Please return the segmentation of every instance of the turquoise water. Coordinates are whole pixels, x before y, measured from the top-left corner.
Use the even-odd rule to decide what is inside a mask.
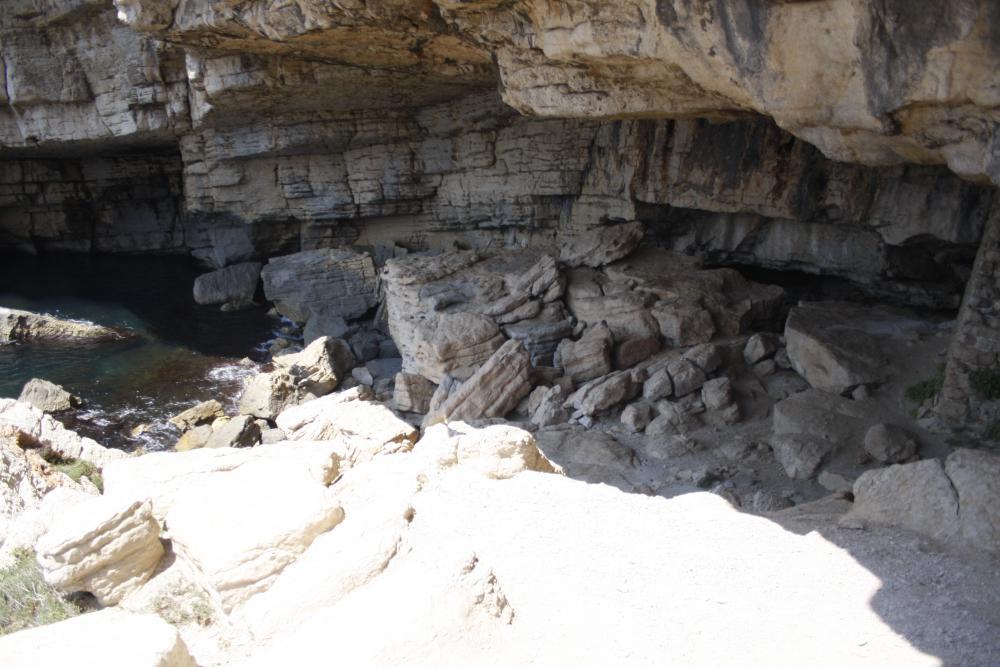
[[[61,418],[69,426],[109,446],[130,449],[140,446],[158,450],[173,444],[178,434],[166,424],[166,418],[197,401],[215,397],[233,406],[243,379],[254,367],[239,362],[245,357],[260,357],[259,347],[271,337],[275,322],[261,309],[225,314],[213,306],[199,306],[192,301],[191,285],[202,269],[185,257],[50,256],[37,258],[0,256],[0,305],[130,329],[138,335],[131,340],[94,343],[36,342],[0,346],[0,397],[17,397],[26,381],[37,376],[61,385],[88,403],[75,417]]]

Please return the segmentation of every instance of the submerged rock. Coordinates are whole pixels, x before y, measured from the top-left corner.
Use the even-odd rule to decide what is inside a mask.
[[[92,323],[61,319],[47,315],[36,314],[31,312],[0,307],[0,344],[14,342],[40,340],[59,340],[63,339],[96,341],[124,339],[130,337],[127,333]]]

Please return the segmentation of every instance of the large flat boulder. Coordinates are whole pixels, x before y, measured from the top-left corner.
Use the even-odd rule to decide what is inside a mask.
[[[447,424],[438,424],[427,429],[415,448],[415,455],[429,462],[432,469],[442,470],[459,465],[493,479],[506,479],[526,470],[552,472],[554,468],[539,450],[534,437],[531,433],[511,425],[494,425],[483,428],[477,428],[460,421],[454,421]]]
[[[323,311],[328,316],[335,314],[348,319],[360,317],[376,304],[376,270],[371,256],[344,249],[329,248],[304,251],[271,259],[260,271],[267,300],[273,301],[278,312],[298,322],[306,322],[314,312]]]
[[[808,381],[812,387],[835,394],[841,394],[859,385],[877,383],[886,380],[890,374],[889,360],[880,350],[884,340],[874,332],[890,333],[892,324],[880,311],[851,304],[829,303],[801,304],[792,310],[786,322],[785,333],[788,357],[794,369]]]
[[[58,385],[43,379],[33,378],[26,383],[23,388],[18,400],[29,403],[44,412],[61,412],[74,409],[82,405],[82,400]]]
[[[175,628],[155,614],[136,614],[117,609],[107,609],[75,617],[61,622],[30,629],[0,637],[0,662],[7,667],[36,667],[54,665],[100,665],[104,667],[196,667],[196,663],[190,654],[186,645]]]

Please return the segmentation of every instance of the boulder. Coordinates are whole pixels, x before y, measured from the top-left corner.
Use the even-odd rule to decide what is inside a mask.
[[[682,397],[701,389],[707,378],[705,371],[687,358],[680,358],[668,364],[666,371],[671,377],[674,396]]]
[[[464,312],[438,314],[434,319],[417,322],[411,331],[399,331],[400,327],[395,328],[393,337],[399,344],[404,355],[403,371],[420,375],[439,385],[445,374],[452,374],[481,365],[504,344],[505,339],[498,326],[492,319],[479,314]]]
[[[709,342],[715,335],[715,327],[710,312],[703,307],[699,301],[680,297],[656,302],[650,312],[657,322],[661,333],[668,347],[682,347]]]
[[[71,508],[54,522],[37,544],[37,560],[43,572],[46,582],[65,593],[83,591],[92,592],[102,605],[113,605],[138,588],[151,576],[164,551],[159,539],[160,525],[153,516],[149,500],[136,500],[121,496],[102,496],[89,499]]]
[[[382,404],[370,402],[361,398],[366,395],[359,388],[323,397],[288,409],[281,413],[276,420],[277,425],[291,441],[318,441],[341,440],[347,449],[345,456],[355,464],[370,460],[375,456],[409,451],[418,437],[416,429],[396,416],[393,412]]]
[[[0,656],[5,667],[36,667],[45,665],[98,664],[104,667],[197,667],[177,629],[155,614],[136,614],[117,609],[104,609],[59,622],[25,630],[0,637]]]
[[[701,389],[701,399],[707,410],[722,410],[730,406],[734,401],[731,381],[726,377],[720,377],[705,381]]]
[[[860,442],[870,424],[878,420],[877,409],[866,404],[847,399],[814,389],[810,389],[794,394],[774,405],[773,412],[773,429],[775,434],[800,434],[832,442],[838,447],[853,442]]]
[[[625,476],[634,468],[635,453],[611,436],[600,431],[586,429],[578,425],[564,424],[540,429],[535,434],[536,443],[543,455],[568,477],[592,483],[605,483],[624,488],[632,488]]]
[[[945,462],[945,471],[957,495],[959,508],[958,517],[957,537],[965,546],[993,553],[1000,553],[1000,470],[1000,454],[988,451],[960,448],[948,456]]]
[[[627,406],[623,411],[620,418],[621,422],[630,432],[635,433],[642,432],[653,418],[653,409],[651,405],[644,401],[638,401]]]
[[[351,328],[342,315],[338,313],[336,309],[318,308],[314,306],[303,330],[304,342],[307,346],[318,338],[323,337],[334,339],[344,339],[349,335]]]
[[[825,459],[836,447],[836,442],[803,434],[795,434],[785,433],[773,435],[771,443],[775,458],[785,471],[788,476],[794,479],[809,479],[814,476]]]
[[[71,394],[60,386],[42,379],[34,378],[25,384],[18,399],[20,401],[28,403],[44,412],[60,412],[74,409],[82,405],[82,400],[77,396]]]
[[[650,374],[644,383],[643,388],[643,397],[648,401],[656,401],[673,395],[673,382],[669,372],[666,368],[660,368]]]
[[[632,371],[617,371],[586,383],[567,399],[566,403],[574,409],[579,414],[590,416],[636,397],[642,385],[636,382]]]
[[[931,459],[866,471],[854,482],[854,506],[842,520],[845,525],[855,526],[871,524],[901,527],[943,541],[953,537],[959,527],[959,499],[944,467],[938,460]]]
[[[628,369],[649,358],[661,349],[659,336],[651,335],[649,336],[627,338],[617,344],[614,354],[614,368],[619,369]]]
[[[217,418],[225,416],[222,404],[214,398],[200,403],[183,411],[177,415],[168,419],[170,423],[182,431],[186,431],[195,427],[205,425],[211,425]]]
[[[279,355],[274,358],[275,367],[288,373],[292,377],[297,390],[316,396],[321,396],[332,392],[343,378],[349,374],[355,362],[354,357],[344,340],[321,337],[316,339],[300,352]]]
[[[194,300],[199,304],[205,305],[228,304],[249,304],[253,302],[259,279],[262,265],[258,262],[245,262],[223,268],[201,275],[195,280],[193,290]]]
[[[594,268],[606,265],[628,256],[638,245],[644,234],[642,222],[635,221],[621,224],[603,226],[573,234],[561,241],[560,261],[568,266],[575,267],[585,266]]]
[[[251,415],[240,415],[229,419],[219,419],[212,427],[212,433],[205,442],[203,446],[209,448],[232,447],[250,447],[260,442],[261,434],[260,428]]]
[[[510,339],[522,342],[530,357],[532,364],[538,366],[552,366],[555,353],[562,340],[574,332],[574,324],[561,302],[553,302],[545,305],[537,315],[502,327],[502,331]]]
[[[743,350],[743,357],[748,365],[753,365],[763,360],[773,357],[782,347],[779,337],[773,334],[765,333],[756,333],[749,338]]]
[[[174,449],[179,452],[188,451],[205,447],[213,435],[213,428],[211,424],[202,424],[184,432],[174,445]]]
[[[785,326],[786,351],[793,368],[809,382],[812,387],[835,394],[841,394],[861,384],[879,383],[887,379],[890,373],[889,361],[880,350],[881,342],[869,329],[877,330],[878,321],[871,321],[877,311],[849,304],[804,304],[792,309]]]
[[[550,387],[539,387],[534,391],[539,393],[528,418],[532,423],[539,427],[551,426],[566,423],[571,416],[564,406],[567,397],[563,387],[557,385]]]
[[[343,520],[344,513],[332,492],[301,466],[281,459],[252,460],[225,474],[196,477],[174,493],[165,516],[176,555],[193,568],[200,583],[213,593],[226,612],[257,593],[267,589],[280,572],[308,547],[317,536],[331,529]],[[198,452],[174,455],[189,456]],[[281,444],[269,447],[281,448]]]
[[[506,342],[466,381],[448,396],[440,408],[429,413],[424,421],[425,428],[444,421],[468,421],[485,418],[502,417],[514,409],[517,405],[531,390],[531,360],[522,342],[512,340]]]
[[[29,404],[11,399],[0,399],[0,426],[5,425],[15,428],[24,433],[38,443],[67,459],[82,459],[100,468],[110,461],[124,458],[128,455],[123,451],[107,448],[66,428],[58,421]]]
[[[106,496],[132,497],[141,494],[151,499],[153,514],[162,522],[180,493],[203,480],[216,479],[249,465],[260,463],[279,469],[287,468],[300,470],[316,483],[326,487],[340,474],[340,465],[345,449],[341,443],[329,442],[283,442],[278,444],[236,449],[231,448],[201,449],[181,453],[171,452],[154,452],[113,462],[106,467],[103,473]]]
[[[395,377],[394,401],[397,410],[424,414],[430,409],[430,401],[436,386],[429,380],[421,376],[403,372],[398,372]]]
[[[21,310],[0,307],[0,344],[23,341],[44,340],[57,340],[66,339],[95,341],[124,339],[128,337],[126,333],[92,323],[62,319]]]
[[[917,450],[917,443],[905,430],[897,426],[886,424],[876,424],[868,429],[864,438],[864,447],[866,452],[876,460],[885,463],[901,463],[913,457]]]
[[[604,321],[587,328],[582,336],[576,342],[566,338],[558,345],[555,355],[555,365],[559,368],[576,383],[586,382],[608,374],[612,371],[612,354],[614,342],[610,330]]]
[[[248,377],[244,382],[244,388],[240,398],[238,410],[242,414],[273,421],[287,406],[294,404],[297,399],[297,391],[295,380],[286,369],[265,373],[261,373]]]
[[[339,316],[349,319],[360,317],[376,304],[376,270],[371,256],[345,249],[325,248],[299,252],[294,254],[271,258],[261,271],[265,294],[268,300],[272,301],[279,313],[297,322],[307,322],[314,312],[323,312],[330,316]]]
[[[413,450],[416,455],[429,462],[432,469],[441,470],[455,466],[460,466],[492,479],[507,479],[522,471],[530,470],[549,472],[555,470],[538,449],[534,436],[522,429],[509,425],[494,425],[483,428],[477,428],[460,421],[453,421],[446,424],[438,424],[428,428]]]

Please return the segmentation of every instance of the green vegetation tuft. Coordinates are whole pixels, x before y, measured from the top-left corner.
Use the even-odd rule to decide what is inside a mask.
[[[44,455],[45,460],[51,464],[56,470],[65,474],[75,482],[79,482],[82,477],[87,477],[103,494],[103,478],[94,465],[87,461],[79,459],[65,458],[58,454],[49,450]]]
[[[940,391],[943,385],[943,375],[938,375],[934,377],[914,384],[906,388],[905,393],[907,399],[919,404],[927,400],[935,397]]]
[[[202,626],[207,626],[211,624],[213,619],[213,610],[204,592],[191,587],[176,591],[169,595],[165,593],[158,596],[152,602],[153,611],[169,623],[176,625],[195,623]]]
[[[10,566],[0,570],[0,636],[29,628],[65,620],[81,613],[81,609],[71,602],[65,600],[50,586],[46,583],[32,553],[28,551],[18,551],[13,554],[14,560]]]
[[[970,374],[970,380],[973,388],[979,395],[988,400],[995,400],[1000,399],[1000,369],[992,368],[994,369],[977,369]]]

